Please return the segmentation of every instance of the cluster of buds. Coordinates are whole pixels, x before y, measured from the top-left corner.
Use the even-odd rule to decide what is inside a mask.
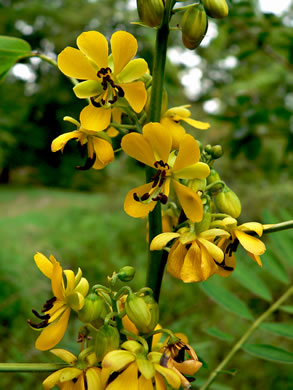
[[[49,260],[39,252],[35,257],[35,261],[41,272],[51,280],[53,296],[44,306],[43,315],[39,315],[36,310],[32,312],[42,320],[38,326],[29,321],[30,326],[42,331],[36,343],[36,347],[41,350],[48,350],[68,364],[68,366],[51,374],[43,383],[44,389],[48,390],[55,386],[71,389],[78,383],[79,388],[103,390],[123,388],[123,383],[129,382],[136,388],[158,388],[166,389],[167,383],[172,389],[177,389],[181,386],[188,389],[191,385],[185,374],[192,375],[199,370],[202,365],[197,356],[184,335],[178,337],[167,329],[162,329],[159,323],[159,307],[153,296],[152,290],[145,287],[134,293],[129,286],[122,286],[117,292],[116,285],[118,281],[127,282],[133,279],[135,272],[134,268],[130,266],[124,267],[108,278],[108,286],[98,284],[92,287],[90,293],[88,281],[82,276],[81,269],[76,275],[70,270],[63,271],[59,262],[51,255]],[[64,313],[70,313],[71,309],[76,312],[79,320],[83,323],[79,330],[77,342],[82,346],[78,357],[63,349],[54,349],[55,345],[61,341],[66,330],[69,316],[64,319]],[[167,335],[165,342],[160,342],[162,333]],[[63,272],[67,280],[66,288],[63,279]]]

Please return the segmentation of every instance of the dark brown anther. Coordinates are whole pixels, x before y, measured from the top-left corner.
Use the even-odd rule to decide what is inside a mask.
[[[47,300],[43,306],[42,312],[45,312],[51,309],[52,308],[54,303],[57,299],[56,297],[52,297],[51,299]]]
[[[162,171],[161,174],[161,178],[159,183],[159,187],[161,187],[163,184],[165,180],[166,175],[166,171]]]
[[[159,194],[161,195],[160,200],[160,201],[162,204],[166,204],[168,200],[168,197],[164,194]]]
[[[32,313],[38,318],[43,320],[47,320],[51,317],[50,316],[49,314],[41,315],[36,311],[37,310],[32,309]]]
[[[190,243],[189,243],[185,245],[185,247],[188,251],[189,249],[190,248],[192,244]]]
[[[139,197],[138,196],[136,192],[135,194],[134,192],[133,197],[135,201],[140,201]]]
[[[141,201],[143,201],[147,200],[150,196],[150,194],[148,193],[146,193],[141,196]]]
[[[115,88],[116,88],[118,92],[118,96],[120,97],[124,97],[125,94],[123,90],[120,86],[116,86]]]
[[[41,321],[40,323],[36,324],[32,323],[31,320],[27,320],[27,321],[32,328],[39,329],[44,328],[48,326],[48,320]]]
[[[156,173],[151,179],[153,181],[152,188],[156,187],[160,178],[161,171],[159,169]]]
[[[85,166],[77,166],[76,169],[83,170],[89,170],[94,164],[96,159],[96,155],[94,152],[93,158],[90,158],[88,157],[84,165]]]
[[[227,271],[233,271],[234,269],[235,268],[226,265],[224,260],[222,263],[220,263],[215,260],[213,261],[220,267]]]
[[[95,101],[94,99],[96,98],[92,97],[91,96],[90,100],[93,106],[98,108],[102,106],[101,105],[100,103]]]
[[[110,104],[114,104],[118,99],[118,97],[117,96],[113,96],[113,99],[112,99],[108,101]]]

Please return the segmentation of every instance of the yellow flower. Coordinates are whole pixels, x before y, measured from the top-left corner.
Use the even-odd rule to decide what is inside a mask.
[[[87,295],[89,287],[88,281],[82,277],[82,272],[80,268],[75,276],[72,270],[64,270],[67,281],[66,288],[65,286],[62,273],[63,273],[60,263],[51,255],[49,259],[39,252],[33,257],[37,266],[44,275],[51,280],[51,285],[54,296],[43,305],[42,315],[38,314],[34,309],[33,312],[38,318],[42,320],[39,324],[34,324],[29,320],[29,324],[34,328],[39,329],[43,329],[34,346],[40,350],[47,350],[55,346],[63,337],[66,330],[71,310],[72,309],[76,311],[81,310],[84,304],[84,297]]]
[[[143,163],[157,170],[151,182],[133,189],[127,195],[124,204],[124,208],[127,214],[134,217],[143,217],[147,216],[149,212],[153,210],[158,200],[163,204],[167,203],[171,182],[179,201],[187,217],[194,222],[202,220],[203,210],[201,199],[199,195],[191,189],[180,183],[178,179],[185,179],[204,178],[208,176],[210,170],[207,164],[199,162],[200,156],[200,150],[197,142],[190,134],[185,134],[180,142],[178,153],[172,152],[172,138],[167,129],[159,123],[154,122],[144,126],[143,130],[143,134],[131,133],[123,137],[121,144],[122,149],[130,156]]]
[[[184,375],[190,376],[195,374],[202,366],[202,364],[199,360],[193,348],[182,340],[179,340],[176,342],[168,345],[163,348],[163,355],[161,359],[161,363],[166,367],[170,368],[179,375],[181,379],[181,383],[184,389],[190,388],[190,381]],[[185,352],[189,355],[190,359],[185,359]]]
[[[162,357],[162,353],[158,352],[151,352],[147,354],[139,343],[133,340],[130,340],[123,343],[121,346],[124,350],[116,350],[108,353],[103,360],[102,364],[103,370],[108,370],[109,375],[115,372],[120,374],[112,381],[110,380],[106,390],[119,390],[123,389],[134,390],[152,390],[156,388],[158,390],[167,390],[165,379],[171,387],[175,389],[179,389],[181,382],[179,375],[169,368],[164,367],[160,364],[160,360]]]
[[[95,169],[102,169],[108,164],[114,160],[114,154],[113,149],[111,143],[101,137],[102,131],[96,131],[88,130],[82,127],[80,123],[71,117],[65,116],[64,120],[72,123],[77,126],[77,130],[67,133],[61,135],[54,139],[51,146],[52,153],[60,150],[63,152],[65,146],[68,141],[75,138],[79,141],[81,145],[87,144],[88,156],[88,160],[85,167],[78,169],[89,169],[91,166]]]
[[[178,149],[180,141],[185,134],[185,128],[179,123],[182,121],[197,129],[204,130],[208,129],[210,127],[209,123],[203,122],[198,121],[191,118],[190,119],[191,113],[188,109],[189,105],[182,106],[174,107],[166,111],[160,121],[160,123],[166,127],[170,133],[172,137],[172,144],[175,149]]]
[[[137,41],[130,33],[123,31],[118,31],[113,34],[110,42],[111,44],[112,54],[108,57],[108,44],[106,38],[100,33],[96,31],[88,31],[81,34],[77,39],[77,45],[80,50],[70,47],[65,48],[58,56],[58,66],[65,75],[84,81],[76,85],[73,89],[77,97],[82,98],[90,98],[92,104],[84,108],[81,113],[81,122],[83,127],[90,130],[103,130],[109,126],[111,114],[111,109],[114,103],[120,98],[124,97],[135,112],[140,112],[144,107],[147,97],[144,83],[137,80],[147,72],[148,68],[147,63],[142,59],[133,59],[137,51]]]
[[[236,266],[236,261],[234,253],[237,249],[239,243],[247,252],[250,257],[260,266],[262,266],[260,256],[265,252],[266,248],[263,242],[253,235],[250,234],[256,234],[261,238],[263,231],[263,225],[256,222],[250,222],[237,226],[237,220],[231,217],[226,217],[221,221],[217,221],[218,225],[230,233],[230,237],[223,237],[217,240],[217,244],[223,251],[225,255],[224,261],[218,268],[216,273],[224,277],[229,276]]]
[[[101,377],[101,369],[97,367],[93,367],[88,364],[85,365],[88,367],[82,368],[78,368],[78,358],[70,352],[66,350],[62,349],[56,349],[49,351],[67,363],[71,365],[71,367],[66,367],[59,370],[53,373],[46,378],[43,382],[44,390],[48,390],[54,387],[54,386],[58,386],[60,390],[103,390],[104,388],[103,381]],[[86,364],[83,362],[82,367]]]
[[[206,280],[216,272],[219,264],[224,260],[224,252],[216,245],[212,241],[217,237],[229,237],[229,233],[221,229],[210,229],[197,234],[191,231],[187,228],[183,228],[176,232],[162,233],[155,237],[152,241],[150,246],[150,250],[160,250],[164,248],[170,240],[176,239],[168,255],[167,270],[170,274],[176,278],[181,279],[184,283],[198,282]]]

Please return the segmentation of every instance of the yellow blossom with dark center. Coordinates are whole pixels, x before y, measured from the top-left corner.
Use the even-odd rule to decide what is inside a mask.
[[[103,169],[107,164],[111,163],[114,159],[114,152],[111,143],[102,137],[102,131],[89,130],[83,127],[78,121],[73,118],[66,116],[64,120],[72,123],[77,126],[77,130],[63,134],[54,139],[51,146],[52,153],[60,150],[63,152],[65,146],[68,141],[72,139],[76,139],[82,145],[87,145],[88,159],[85,167],[79,167],[79,169],[87,169],[92,167],[95,169]]]
[[[84,299],[88,292],[89,288],[88,281],[82,277],[82,272],[80,268],[75,276],[73,270],[64,270],[67,282],[66,287],[63,278],[63,271],[59,262],[51,255],[49,259],[41,253],[37,253],[34,257],[35,262],[37,266],[44,275],[51,280],[51,285],[54,296],[44,304],[41,316],[37,311],[33,310],[33,313],[42,321],[37,324],[28,321],[33,328],[42,329],[42,331],[35,343],[35,347],[40,350],[47,350],[52,348],[61,341],[64,335],[66,330],[71,310],[72,309],[76,311],[81,310],[84,304]]]
[[[133,189],[127,195],[124,204],[124,208],[127,214],[134,217],[143,217],[147,216],[149,212],[153,210],[158,200],[164,205],[168,200],[171,182],[178,199],[187,217],[194,222],[201,221],[203,213],[203,208],[200,196],[191,189],[179,182],[179,179],[185,179],[204,178],[208,176],[210,170],[207,164],[200,162],[200,150],[197,142],[190,134],[185,134],[179,145],[178,153],[172,149],[172,138],[167,129],[159,123],[152,122],[144,126],[142,134],[134,133],[130,133],[123,137],[121,144],[122,149],[130,156],[157,170],[151,182]]]
[[[77,39],[77,45],[80,50],[70,47],[65,48],[58,56],[58,68],[66,75],[83,81],[77,84],[73,89],[77,97],[82,98],[89,98],[92,103],[82,110],[80,118],[83,127],[90,130],[103,130],[109,126],[111,115],[111,110],[119,98],[125,98],[131,107],[136,112],[140,112],[144,107],[147,97],[145,85],[139,78],[143,76],[148,70],[147,62],[142,59],[133,59],[137,51],[137,42],[133,35],[124,31],[118,31],[113,34],[110,41],[112,53],[109,57],[108,52],[108,43],[105,37],[100,33],[96,31],[88,31],[81,34]]]

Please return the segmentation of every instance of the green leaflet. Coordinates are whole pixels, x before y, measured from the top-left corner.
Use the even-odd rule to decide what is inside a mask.
[[[205,330],[204,331],[210,335],[214,336],[215,337],[224,341],[228,341],[229,342],[233,341],[234,337],[231,335],[227,333],[225,333],[221,331],[215,327],[212,327]]]
[[[245,303],[236,296],[222,287],[215,285],[213,281],[209,280],[201,283],[199,287],[210,297],[217,303],[226,309],[232,312],[240,317],[251,320],[253,317],[249,309]]]
[[[285,364],[293,364],[293,353],[290,352],[271,345],[263,344],[247,344],[241,347],[246,352],[255,356],[266,360],[270,360]]]
[[[277,323],[269,322],[267,323],[262,323],[260,326],[260,328],[264,329],[273,333],[279,335],[292,339],[293,339],[293,325],[292,323],[288,323],[282,322],[284,323]]]
[[[3,79],[11,67],[22,57],[30,53],[31,49],[29,43],[24,40],[18,38],[0,35],[0,79]]]

